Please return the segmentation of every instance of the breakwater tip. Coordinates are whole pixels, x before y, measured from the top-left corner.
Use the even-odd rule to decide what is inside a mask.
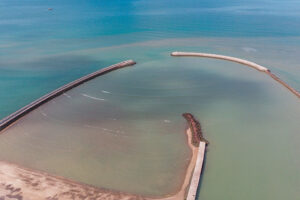
[[[129,66],[135,65],[137,63],[133,60],[126,60],[104,68],[82,77],[63,86],[43,96],[29,104],[20,109],[1,120],[0,121],[0,131],[2,131],[7,127],[25,115],[38,107],[43,104],[54,98],[75,87],[83,83],[101,75]]]
[[[200,142],[204,142],[207,146],[209,143],[203,136],[203,132],[202,131],[200,122],[190,113],[183,113],[182,115],[187,121],[192,132],[192,144],[196,147],[198,147],[200,143]]]
[[[176,51],[175,52],[171,52],[170,56],[171,55],[172,56],[176,56],[180,53]]]
[[[130,66],[133,65],[137,64],[137,62],[131,59],[129,60],[124,61],[124,63],[125,63]]]

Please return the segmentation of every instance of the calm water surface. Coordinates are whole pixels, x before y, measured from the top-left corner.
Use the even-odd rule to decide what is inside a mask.
[[[42,95],[76,78],[110,64],[131,58],[139,62],[135,66],[105,75],[68,92],[36,110],[0,136],[0,158],[74,179],[83,182],[112,189],[155,196],[171,193],[179,188],[190,153],[185,142],[183,112],[192,112],[202,123],[206,136],[210,142],[198,199],[216,200],[221,199],[298,199],[300,195],[300,135],[300,111],[299,100],[287,90],[263,74],[243,66],[223,61],[195,58],[173,58],[169,56],[171,51],[198,51],[224,54],[251,60],[269,68],[296,89],[300,91],[300,37],[300,4],[296,1],[213,1],[120,1],[116,2],[104,1],[26,1],[0,1],[0,116],[4,117]]]

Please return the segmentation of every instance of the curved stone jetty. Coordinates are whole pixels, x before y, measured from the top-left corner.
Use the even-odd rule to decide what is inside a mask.
[[[279,77],[272,73],[271,72],[269,69],[263,66],[257,64],[253,62],[238,58],[234,57],[216,54],[203,53],[191,52],[173,52],[172,51],[171,56],[193,57],[201,57],[217,59],[225,60],[229,61],[234,62],[248,66],[257,70],[265,73],[278,82],[289,90],[299,98],[300,98],[300,93],[296,90],[280,79]]]
[[[267,72],[268,70],[267,68],[257,64],[253,62],[248,61],[243,59],[238,58],[229,56],[214,54],[203,53],[189,52],[172,52],[171,55],[174,56],[183,56],[200,57],[211,58],[225,60],[234,62],[239,63],[245,65],[246,65],[255,69],[262,72]]]
[[[47,94],[27,105],[15,112],[0,121],[0,131],[4,129],[20,118],[36,108],[52,99],[77,86],[85,82],[95,78],[99,76],[110,72],[119,69],[136,64],[136,62],[132,60],[127,60],[122,62],[121,62],[102,69],[82,77],[63,86]]]

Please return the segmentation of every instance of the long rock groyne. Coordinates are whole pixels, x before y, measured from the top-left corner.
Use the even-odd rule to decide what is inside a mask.
[[[193,57],[201,57],[217,59],[225,60],[238,63],[244,65],[248,66],[257,70],[265,73],[292,92],[295,95],[299,98],[300,98],[300,93],[296,90],[280,79],[279,77],[272,73],[271,72],[269,69],[263,66],[257,64],[253,62],[238,58],[234,57],[216,54],[203,53],[191,52],[173,52],[172,51],[171,56]]]
[[[101,75],[103,75],[112,71],[136,64],[136,62],[132,60],[128,60],[121,62],[102,69],[82,77],[63,86],[43,96],[29,104],[18,110],[0,121],[0,131],[4,129],[26,114],[52,99],[75,87],[85,82],[95,78]]]

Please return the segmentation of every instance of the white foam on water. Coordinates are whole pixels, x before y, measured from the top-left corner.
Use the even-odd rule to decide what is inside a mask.
[[[73,98],[71,96],[66,93],[64,93],[62,94],[68,98]]]
[[[99,127],[86,124],[83,126],[90,128],[99,128]]]
[[[42,111],[39,112],[44,116],[47,117],[48,115]]]
[[[114,130],[101,127],[89,125],[87,124],[86,124],[83,126],[90,128],[98,129],[102,129],[103,131],[108,132],[111,134],[117,133],[122,134],[126,133],[125,132],[120,130]]]
[[[88,98],[101,101],[105,101],[105,99],[95,97],[87,95],[88,94],[84,94],[82,93],[81,95]]]
[[[101,92],[103,93],[110,94],[111,92],[103,90]]]

